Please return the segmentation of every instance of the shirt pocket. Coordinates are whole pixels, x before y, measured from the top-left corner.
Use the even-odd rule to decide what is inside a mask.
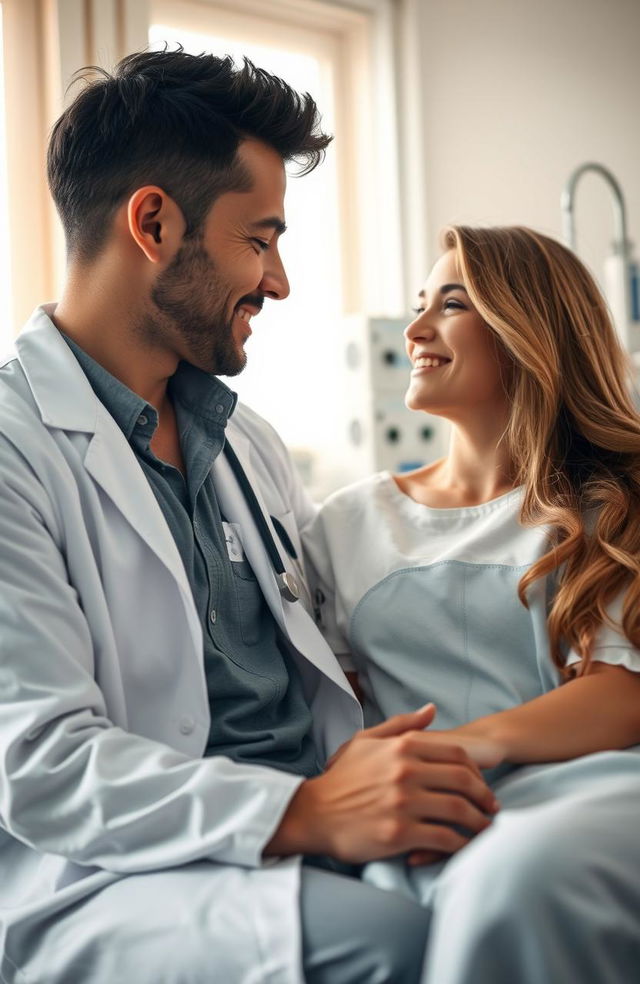
[[[258,644],[266,628],[266,620],[271,615],[256,577],[247,560],[230,562],[233,571],[238,613],[238,621],[241,637],[245,645],[254,646]]]

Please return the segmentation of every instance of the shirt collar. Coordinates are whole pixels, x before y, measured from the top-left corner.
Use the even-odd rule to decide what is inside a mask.
[[[205,372],[184,361],[179,363],[177,370],[169,382],[169,390],[171,397],[193,416],[200,417],[205,421],[225,427],[236,406],[238,396],[216,376]]]
[[[129,441],[140,416],[145,415],[157,426],[157,410],[110,373],[73,340],[61,332],[62,336],[73,353],[97,397],[110,413]],[[214,375],[205,372],[186,362],[180,362],[174,375],[169,382],[169,390],[173,398],[179,401],[189,413],[224,427],[235,408],[238,396]]]
[[[130,439],[139,416],[143,414],[157,417],[156,410],[140,396],[105,369],[71,338],[61,332],[60,333],[75,356],[93,391],[109,412],[126,438]]]

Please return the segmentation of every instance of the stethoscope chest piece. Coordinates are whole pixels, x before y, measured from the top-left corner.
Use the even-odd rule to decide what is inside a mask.
[[[286,600],[292,602],[298,601],[300,597],[300,593],[298,585],[294,577],[289,573],[285,571],[278,574],[279,588],[282,597]]]

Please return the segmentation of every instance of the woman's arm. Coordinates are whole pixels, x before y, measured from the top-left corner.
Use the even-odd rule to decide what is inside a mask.
[[[461,744],[473,758],[477,745],[479,765],[487,744],[496,750],[503,762],[526,763],[565,760],[596,751],[625,748],[640,742],[640,674],[619,666],[594,661],[587,675],[570,681],[554,690],[518,707],[477,719],[465,725],[450,730],[447,734],[461,738]]]

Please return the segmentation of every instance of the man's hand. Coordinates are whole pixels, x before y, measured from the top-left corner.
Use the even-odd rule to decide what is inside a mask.
[[[465,845],[472,835],[486,828],[497,805],[477,766],[455,740],[442,731],[438,736],[423,731],[433,719],[434,707],[428,705],[413,714],[396,716],[380,725],[360,732],[339,751],[323,774],[302,784],[294,796],[278,829],[265,851],[265,855],[326,854],[346,862],[359,863],[409,852],[418,852],[422,862],[453,853]],[[469,832],[468,836],[459,832],[454,826]]]

